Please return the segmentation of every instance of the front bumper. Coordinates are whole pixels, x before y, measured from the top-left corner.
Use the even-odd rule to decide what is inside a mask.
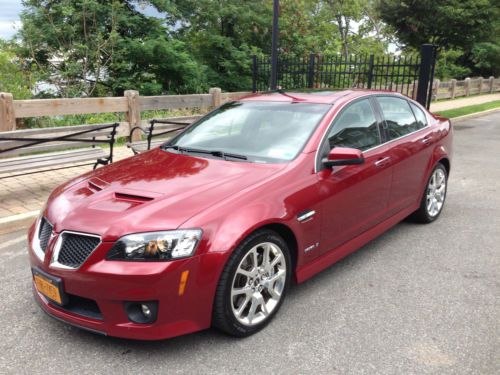
[[[79,269],[73,270],[54,268],[49,265],[51,254],[51,243],[48,247],[43,261],[32,251],[32,231],[30,232],[29,251],[31,267],[40,269],[48,274],[62,279],[64,292],[71,296],[93,301],[97,304],[100,315],[83,314],[57,305],[46,298],[33,287],[35,299],[44,311],[55,318],[84,329],[111,336],[144,340],[158,340],[190,333],[208,328],[211,323],[212,302],[217,282],[221,254],[208,254],[167,262],[142,262],[104,261],[104,256],[113,244],[102,242]],[[125,301],[158,301],[158,314],[155,323],[140,324],[130,321],[125,310]],[[182,295],[179,290],[181,276],[184,271],[189,271],[189,276]]]

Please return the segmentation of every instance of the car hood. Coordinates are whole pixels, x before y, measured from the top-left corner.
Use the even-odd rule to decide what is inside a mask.
[[[156,149],[137,156],[129,158],[88,173],[65,184],[54,190],[48,201],[46,214],[47,218],[54,226],[54,231],[70,230],[101,235],[104,241],[116,239],[127,233],[175,229],[191,217],[214,204],[252,185],[269,178],[285,167],[285,164],[261,164],[196,157],[168,152]]]

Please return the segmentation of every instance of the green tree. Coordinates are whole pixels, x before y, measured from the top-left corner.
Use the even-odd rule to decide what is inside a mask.
[[[495,16],[491,9],[495,7],[496,0],[380,0],[378,6],[382,20],[388,24],[394,27],[397,36],[404,44],[418,48],[421,44],[428,43],[436,44],[439,48],[471,48],[473,44],[487,37],[491,30],[491,25]]]
[[[0,92],[7,92],[12,94],[15,99],[27,99],[32,97],[32,93],[35,80],[34,75],[27,67],[27,62],[16,55],[15,50],[12,45],[0,39]]]
[[[171,34],[183,42],[199,63],[206,67],[205,72],[207,81],[210,86],[218,86],[229,91],[251,88],[250,62],[252,53],[270,52],[271,19],[272,15],[271,7],[272,3],[267,0],[221,0],[217,1],[209,0],[176,0],[178,1],[155,2],[159,10],[166,13],[166,21],[170,26]]]
[[[346,60],[350,53],[350,48],[351,35],[354,33],[352,24],[360,22],[363,16],[362,11],[362,4],[367,2],[362,0],[324,0],[323,5],[324,9],[336,23],[338,34],[341,44],[342,52]]]
[[[134,1],[83,0],[79,1],[63,0],[23,0],[24,9],[21,15],[22,27],[19,34],[22,46],[21,54],[32,61],[44,74],[44,80],[57,88],[58,94],[65,97],[86,95],[120,94],[127,89],[139,89],[145,94],[197,91],[200,87],[201,67],[186,53],[186,49],[182,42],[174,40],[170,37],[168,30],[158,18],[146,16],[137,8]]]
[[[279,20],[280,38],[280,50],[282,53],[300,56],[305,56],[310,53],[328,53],[326,49],[338,51],[339,47],[338,39],[335,37],[337,30],[336,25],[329,22],[324,16],[320,1],[302,0],[280,0],[280,16]]]
[[[461,65],[461,60],[463,55],[463,51],[459,49],[442,49],[438,56],[436,63],[435,77],[444,80],[448,80],[454,78],[459,79],[463,79],[471,73],[471,69],[465,66]]]
[[[281,0],[280,27],[280,45],[283,52],[298,55],[304,55],[312,52],[326,55],[338,53],[342,53],[344,57],[354,54],[385,53],[389,42],[387,26],[381,23],[372,0],[343,0],[339,1],[327,0]]]
[[[457,71],[458,75],[468,70],[473,73],[480,74],[491,74],[498,73],[498,69],[500,45],[500,8],[498,0],[378,0],[377,6],[381,19],[394,28],[397,38],[407,46],[417,48],[422,44],[427,43],[435,44],[440,52],[462,51],[462,56],[454,56],[455,66],[464,68]]]
[[[479,73],[485,76],[492,75],[496,77],[500,75],[500,43],[493,41],[487,41],[483,42],[477,43],[473,46],[471,53],[474,66]]]

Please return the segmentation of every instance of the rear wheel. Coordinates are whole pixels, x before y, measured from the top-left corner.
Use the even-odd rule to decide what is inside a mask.
[[[435,221],[441,213],[444,206],[447,190],[447,172],[445,167],[440,163],[438,163],[431,174],[425,189],[419,209],[412,215],[412,218],[423,223],[429,223]]]
[[[264,328],[278,311],[283,301],[290,282],[291,266],[289,250],[284,240],[274,232],[267,230],[260,230],[251,235],[240,244],[231,256],[220,278],[215,299],[213,315],[213,325],[223,331],[232,335],[241,337],[248,336]]]

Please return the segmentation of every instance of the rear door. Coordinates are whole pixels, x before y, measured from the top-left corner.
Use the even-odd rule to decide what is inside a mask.
[[[322,221],[321,226],[321,252],[329,251],[348,241],[382,221],[387,215],[387,204],[392,176],[391,162],[388,153],[388,147],[382,144],[382,139],[380,131],[380,120],[374,110],[371,99],[367,97],[348,104],[336,118],[333,123],[327,131],[320,149],[319,156],[324,158],[333,147],[347,147],[356,148],[363,151],[365,160],[364,164],[334,167],[333,169],[325,168],[318,162],[318,190],[321,196]]]
[[[427,120],[425,115],[419,107],[404,98],[395,96],[377,96],[377,101],[384,120],[384,137],[389,148],[388,153],[393,165],[392,181],[388,205],[388,214],[392,215],[418,202],[420,198],[423,182],[432,151],[431,146],[433,142],[432,131],[427,125]]]

